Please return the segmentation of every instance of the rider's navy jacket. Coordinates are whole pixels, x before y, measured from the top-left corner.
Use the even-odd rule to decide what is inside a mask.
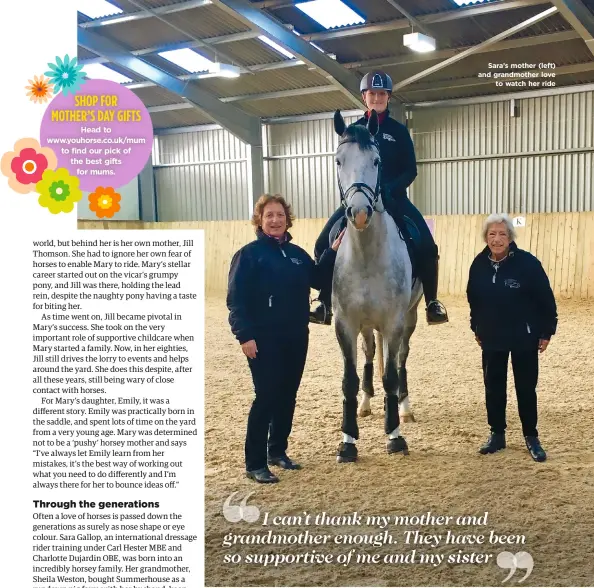
[[[512,242],[509,249],[508,257],[497,264],[489,259],[490,251],[487,246],[475,259],[470,269],[467,293],[471,316],[471,328],[480,341],[484,350],[506,350],[535,348],[540,338],[548,340],[556,332],[557,320],[557,310],[554,296],[547,276],[539,260],[528,252],[520,249]]]
[[[407,197],[406,190],[417,176],[416,158],[412,140],[406,127],[389,116],[389,111],[386,111],[386,115],[380,118],[379,130],[375,137],[379,145],[382,168],[382,182],[384,193],[388,193],[394,198]],[[368,119],[368,112],[355,124],[367,125]]]
[[[325,251],[317,265],[301,247],[290,243],[291,236],[286,232],[286,241],[282,242],[259,231],[256,239],[236,252],[231,262],[227,299],[227,305],[230,311],[229,320],[232,332],[241,344],[264,335],[299,335],[308,332],[310,286],[318,290],[331,279],[336,252],[330,248]]]

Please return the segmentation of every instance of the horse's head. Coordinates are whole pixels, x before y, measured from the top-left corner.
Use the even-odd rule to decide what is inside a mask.
[[[336,160],[341,201],[346,210],[347,217],[357,230],[363,230],[369,225],[372,215],[380,197],[380,159],[379,148],[375,140],[375,136],[379,128],[379,122],[376,112],[372,111],[367,126],[353,124],[347,127],[339,110],[334,114],[334,125],[336,133],[341,136],[336,153]]]

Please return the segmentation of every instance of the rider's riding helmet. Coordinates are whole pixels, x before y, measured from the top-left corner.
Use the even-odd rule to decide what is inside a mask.
[[[379,70],[375,70],[368,73],[363,77],[360,83],[360,92],[363,93],[369,90],[384,90],[391,93],[393,88],[393,85],[391,77],[383,71]]]

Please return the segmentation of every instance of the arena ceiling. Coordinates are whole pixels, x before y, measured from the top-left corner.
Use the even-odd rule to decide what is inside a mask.
[[[191,126],[218,122],[248,142],[258,134],[258,122],[263,119],[363,108],[357,91],[361,75],[373,68],[385,69],[395,82],[394,98],[407,105],[511,92],[510,86],[497,86],[492,78],[478,76],[489,71],[488,64],[528,64],[527,71],[536,71],[539,63],[554,64],[556,88],[594,83],[594,0],[485,0],[459,7],[455,0],[344,0],[346,4],[364,19],[364,23],[326,29],[298,8],[299,0],[109,0],[121,13],[92,19],[78,12],[78,57],[83,65],[101,64],[131,80],[127,84],[149,108],[155,129]],[[214,62],[236,66],[241,74],[236,78],[204,77],[204,72],[190,72],[158,54],[177,49],[189,49]],[[413,31],[429,35],[436,39],[436,51],[418,54],[403,45],[403,36]],[[277,43],[277,49],[261,41],[261,35]]]

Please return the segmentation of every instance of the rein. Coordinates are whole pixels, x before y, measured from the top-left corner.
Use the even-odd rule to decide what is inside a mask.
[[[340,180],[340,174],[337,174],[338,178],[338,183],[341,201],[341,205],[346,209],[348,205],[347,201],[357,192],[362,192],[368,201],[371,208],[377,211],[376,207],[381,191],[381,158],[379,159],[377,181],[375,189],[363,182],[354,182],[345,192]],[[354,143],[357,141],[350,139],[344,139],[339,142],[337,148],[346,143]],[[373,144],[378,150],[378,157],[379,155],[379,146],[375,140],[373,140]]]

